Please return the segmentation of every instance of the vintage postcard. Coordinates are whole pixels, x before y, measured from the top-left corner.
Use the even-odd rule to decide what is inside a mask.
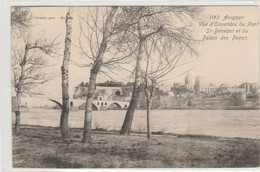
[[[259,6],[184,6],[176,5],[174,6],[93,6],[11,6],[10,11],[11,53],[12,147],[12,168],[258,168],[260,164],[259,66]]]

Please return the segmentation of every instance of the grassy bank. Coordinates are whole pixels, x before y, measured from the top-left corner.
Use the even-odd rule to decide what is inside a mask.
[[[172,168],[183,167],[187,168],[202,167],[207,167],[211,168],[215,167],[259,167],[260,163],[260,140],[238,138],[234,139],[206,136],[180,135],[153,135],[151,140],[147,140],[145,135],[136,133],[129,136],[121,136],[117,132],[93,131],[93,138],[91,144],[85,144],[81,143],[82,129],[71,129],[72,138],[64,140],[60,139],[60,132],[58,128],[33,126],[22,126],[20,133],[13,133],[13,167],[22,168],[147,168]]]

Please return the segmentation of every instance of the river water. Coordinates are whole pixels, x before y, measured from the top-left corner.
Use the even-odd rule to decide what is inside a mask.
[[[151,110],[151,128],[152,132],[160,132],[180,134],[209,135],[227,137],[234,137],[253,138],[260,139],[260,111],[256,110]],[[34,109],[30,112],[22,112],[21,117],[21,124],[59,127],[60,110],[44,109]],[[126,110],[112,110],[110,111],[93,111],[92,128],[103,128],[109,130],[120,130],[125,116]],[[146,110],[137,110],[134,116],[132,127],[132,131],[146,131]],[[70,111],[69,122],[70,127],[83,128],[84,120],[84,111]],[[13,112],[12,117],[14,123],[15,116]]]

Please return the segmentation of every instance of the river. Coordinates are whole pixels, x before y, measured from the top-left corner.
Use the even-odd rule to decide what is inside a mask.
[[[160,132],[180,134],[205,135],[228,137],[236,137],[260,139],[260,112],[257,110],[151,110],[151,128],[152,132]],[[30,112],[21,112],[21,124],[59,127],[60,110],[44,109],[34,109]],[[93,111],[92,128],[103,128],[109,130],[120,130],[125,116],[126,110],[112,110],[110,111]],[[132,131],[146,131],[146,110],[137,110],[134,116],[132,127]],[[70,127],[81,128],[83,127],[84,119],[84,111],[70,111],[69,122]],[[15,117],[14,113],[12,113],[12,121],[14,124]]]

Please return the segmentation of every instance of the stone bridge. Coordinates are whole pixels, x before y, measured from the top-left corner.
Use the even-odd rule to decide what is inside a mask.
[[[92,110],[118,110],[127,109],[129,105],[130,102],[126,101],[114,101],[108,100],[110,101],[100,100],[93,100],[92,105]],[[76,109],[85,109],[85,100],[73,100],[69,102],[71,103],[70,104],[71,108]]]
[[[30,109],[35,107],[42,108],[53,108],[56,106],[60,106],[62,102],[62,99],[60,98],[43,97],[39,98],[34,98],[26,99],[28,98],[22,99],[21,106],[24,108],[28,108]],[[116,110],[127,109],[129,105],[130,102],[129,101],[125,101],[107,100],[107,101],[103,99],[102,100],[98,99],[99,100],[93,100],[92,105],[92,109],[95,110],[110,110],[108,109],[114,110],[112,109]],[[70,109],[73,110],[81,110],[85,109],[85,104],[86,100],[74,99],[70,99]],[[11,104],[15,104],[15,102],[14,102]],[[15,101],[15,97],[14,100]]]
[[[103,100],[93,100],[92,105],[92,110],[118,110],[127,109],[129,105],[130,102],[128,101],[119,101],[107,100],[109,101]],[[86,100],[75,99],[71,99],[73,100],[70,100],[70,109],[75,110],[81,110],[85,109],[85,106]],[[57,100],[54,101],[61,102],[61,100],[57,101]],[[55,104],[54,102],[53,104]]]

